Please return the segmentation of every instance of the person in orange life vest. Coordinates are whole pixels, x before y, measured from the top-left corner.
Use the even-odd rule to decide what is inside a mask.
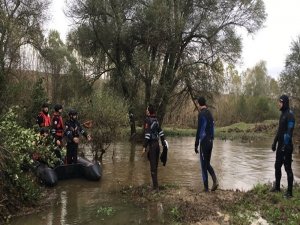
[[[63,109],[62,105],[58,104],[57,103],[54,107],[54,111],[55,110],[52,116],[52,120],[51,133],[54,138],[55,145],[56,147],[54,151],[57,158],[61,159],[62,157],[61,155],[62,141],[64,134],[64,125],[63,120],[61,114]]]
[[[46,103],[44,103],[41,108],[41,112],[38,115],[36,119],[36,123],[38,124],[40,128],[46,127],[46,128],[50,127],[51,123],[51,119],[49,113],[49,105]]]
[[[69,115],[69,119],[65,124],[65,135],[67,138],[67,163],[69,164],[73,163],[77,163],[77,154],[80,134],[86,137],[89,142],[91,140],[91,136],[83,129],[81,125],[77,119],[77,115],[78,115],[77,111],[73,109],[71,109],[68,114]]]

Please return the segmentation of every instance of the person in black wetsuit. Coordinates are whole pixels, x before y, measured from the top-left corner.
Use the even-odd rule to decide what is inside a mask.
[[[207,192],[209,191],[208,182],[208,171],[211,176],[213,181],[213,185],[212,186],[211,191],[215,191],[219,186],[217,178],[213,168],[210,163],[213,145],[214,133],[214,120],[211,113],[207,108],[206,101],[204,97],[199,97],[198,102],[200,111],[198,117],[198,126],[196,135],[195,146],[195,153],[197,154],[199,153],[198,148],[200,142],[200,161],[201,165],[202,175],[204,186],[204,191]]]
[[[288,187],[284,197],[288,198],[292,198],[293,180],[292,161],[293,143],[292,139],[293,135],[293,131],[295,124],[295,120],[294,113],[290,110],[289,105],[289,99],[287,95],[282,95],[279,99],[278,106],[281,112],[281,116],[280,114],[278,129],[271,148],[274,151],[276,151],[275,170],[275,182],[271,190],[273,192],[280,192],[281,168],[283,164],[285,169],[287,175]]]
[[[160,152],[159,139],[160,138],[164,149],[166,149],[167,148],[165,140],[164,133],[160,126],[156,116],[154,107],[151,104],[147,107],[146,114],[147,115],[144,126],[145,131],[145,135],[143,147],[143,154],[145,154],[146,150],[146,149],[149,145],[148,158],[150,162],[150,166],[151,176],[153,184],[153,190],[158,190],[158,183],[157,172],[159,157]]]
[[[91,140],[91,136],[83,129],[81,125],[77,119],[77,115],[78,115],[77,111],[73,109],[71,109],[68,114],[70,119],[66,121],[65,126],[65,135],[67,139],[67,157],[66,155],[67,164],[77,163],[77,155],[79,140],[79,136],[82,135],[89,141]]]

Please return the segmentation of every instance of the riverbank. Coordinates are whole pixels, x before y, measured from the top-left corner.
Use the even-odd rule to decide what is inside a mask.
[[[242,122],[233,124],[229,126],[223,127],[215,127],[215,138],[226,140],[239,140],[244,142],[258,140],[266,139],[272,137],[274,137],[278,123],[278,121],[272,120],[267,120],[260,123],[246,123]],[[166,125],[163,128],[166,137],[185,136],[195,136],[196,132],[196,128],[177,128],[176,126]],[[135,138],[142,138],[142,128],[139,127],[135,136]],[[128,137],[128,132],[126,136]]]
[[[251,191],[245,192],[230,190],[219,190],[207,193],[197,190],[190,189],[189,187],[180,187],[173,185],[167,185],[161,186],[159,192],[153,192],[149,186],[129,187],[123,188],[120,193],[123,199],[134,203],[140,208],[147,210],[147,220],[150,224],[157,222],[160,224],[178,224],[201,225],[208,224],[212,225],[223,224],[300,224],[300,189],[298,185],[295,185],[294,192],[294,197],[290,199],[284,199],[281,193],[269,193],[270,185],[263,185],[257,184]]]

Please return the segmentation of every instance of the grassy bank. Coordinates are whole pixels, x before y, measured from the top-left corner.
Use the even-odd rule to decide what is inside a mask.
[[[140,208],[147,210],[151,207],[155,209],[151,214],[148,222],[152,223],[159,222],[159,224],[236,224],[240,225],[245,224],[252,224],[252,222],[257,222],[254,224],[300,224],[300,189],[297,184],[294,189],[294,197],[288,200],[283,198],[281,193],[269,193],[270,185],[257,185],[251,191],[245,192],[226,190],[218,190],[215,192],[206,193],[184,187],[179,187],[175,185],[166,185],[160,187],[160,192],[153,192],[150,187],[144,186],[124,188],[121,192],[122,197],[127,201],[133,202]]]
[[[242,122],[233,124],[229,126],[223,127],[215,127],[215,137],[224,140],[238,140],[245,141],[261,139],[272,137],[274,136],[278,122],[273,120],[269,120],[259,123],[255,123],[251,124]],[[163,128],[166,137],[186,136],[190,136],[194,137],[196,133],[196,129],[188,128],[180,128],[172,127],[166,124]],[[137,130],[137,137],[142,137],[142,128],[138,127]],[[124,134],[128,137],[130,132],[127,130]]]

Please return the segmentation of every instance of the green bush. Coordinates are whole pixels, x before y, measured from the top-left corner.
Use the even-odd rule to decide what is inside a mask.
[[[33,130],[24,128],[17,123],[17,114],[14,112],[19,111],[18,107],[10,110],[0,117],[0,197],[0,201],[6,207],[11,209],[12,205],[14,209],[19,206],[35,204],[41,193],[40,188],[35,178],[29,169],[34,167],[35,163],[32,159],[33,153],[40,155],[40,159],[52,166],[54,162],[54,156],[51,150],[53,146],[51,144],[46,146],[46,140]],[[1,213],[0,221],[3,220],[3,214]]]

